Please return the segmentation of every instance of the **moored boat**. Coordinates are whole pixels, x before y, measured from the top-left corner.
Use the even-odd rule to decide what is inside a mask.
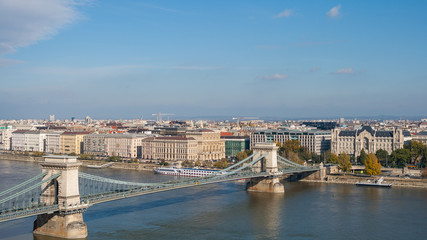
[[[219,173],[219,171],[217,170],[202,169],[194,168],[185,168],[167,167],[161,167],[154,169],[154,172],[158,174],[172,175],[181,176],[198,177],[210,175],[212,174]]]
[[[391,187],[393,183],[385,183],[384,178],[384,177],[379,178],[379,179],[372,182],[369,180],[368,180],[365,182],[359,182],[355,184],[358,186],[366,186],[383,187]]]

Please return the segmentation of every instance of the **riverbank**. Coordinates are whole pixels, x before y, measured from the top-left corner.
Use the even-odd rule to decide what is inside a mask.
[[[305,182],[327,183],[340,184],[355,184],[359,182],[364,182],[368,180],[372,182],[381,176],[371,177],[367,177],[357,176],[349,174],[345,174],[340,175],[336,174],[326,176],[325,180],[302,179],[298,181]],[[400,187],[423,188],[427,188],[427,179],[410,179],[412,178],[407,179],[398,177],[384,177],[385,183],[393,183],[392,187]]]
[[[108,168],[119,169],[131,170],[142,171],[153,171],[153,168],[159,167],[159,165],[150,163],[135,163],[119,162],[115,162],[114,165],[113,165]],[[27,155],[9,154],[0,153],[0,160],[19,161],[29,162],[33,162],[37,163],[42,161],[45,159],[42,157],[36,157]],[[98,160],[78,160],[82,162],[82,167],[86,167],[89,165],[94,165],[99,166],[109,162],[106,161]]]

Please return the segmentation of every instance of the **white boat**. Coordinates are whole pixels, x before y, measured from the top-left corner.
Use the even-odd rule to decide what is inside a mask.
[[[358,186],[367,186],[384,187],[391,187],[393,183],[384,183],[384,177],[383,177],[379,178],[379,179],[372,182],[369,180],[368,180],[365,182],[359,182],[355,184]]]
[[[199,177],[214,174],[220,172],[217,170],[212,170],[193,168],[185,168],[167,167],[160,167],[154,170],[155,173],[160,174],[170,175],[183,176]]]

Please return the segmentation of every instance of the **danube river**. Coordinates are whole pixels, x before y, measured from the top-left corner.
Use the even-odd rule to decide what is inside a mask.
[[[384,189],[380,188],[358,187],[351,185],[304,183],[285,183],[286,195],[279,195],[259,193],[247,193],[242,184],[230,183],[221,183],[148,195],[95,205],[83,214],[88,227],[89,240],[119,239],[124,240],[145,239],[308,239],[425,239],[427,219],[427,189],[398,188]],[[41,171],[39,165],[35,163],[0,160],[0,192],[35,175]],[[148,172],[109,169],[97,170],[83,168],[82,171],[97,175],[130,181],[147,182],[156,182],[168,180],[174,177],[158,175]],[[33,240],[32,227],[35,217],[0,223],[0,239]]]

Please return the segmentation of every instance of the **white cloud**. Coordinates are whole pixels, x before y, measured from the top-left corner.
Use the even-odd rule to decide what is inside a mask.
[[[336,5],[338,6],[335,6],[328,11],[326,15],[327,15],[328,18],[336,18],[340,16],[340,13],[341,5]]]
[[[275,73],[277,74],[270,75],[266,75],[259,77],[258,78],[258,79],[269,80],[276,80],[285,79],[289,77],[290,76],[286,75]]]
[[[67,25],[82,17],[77,10],[77,6],[90,0],[87,0],[5,0],[0,0],[0,55],[13,53],[18,48],[28,46],[41,40],[50,38]]]
[[[282,12],[275,16],[275,18],[288,18],[293,15],[293,14],[292,10],[288,9],[287,9],[283,11]]]
[[[355,74],[355,70],[354,72],[353,68],[349,67],[351,68],[342,68],[338,70],[337,71],[332,73],[333,74]]]

